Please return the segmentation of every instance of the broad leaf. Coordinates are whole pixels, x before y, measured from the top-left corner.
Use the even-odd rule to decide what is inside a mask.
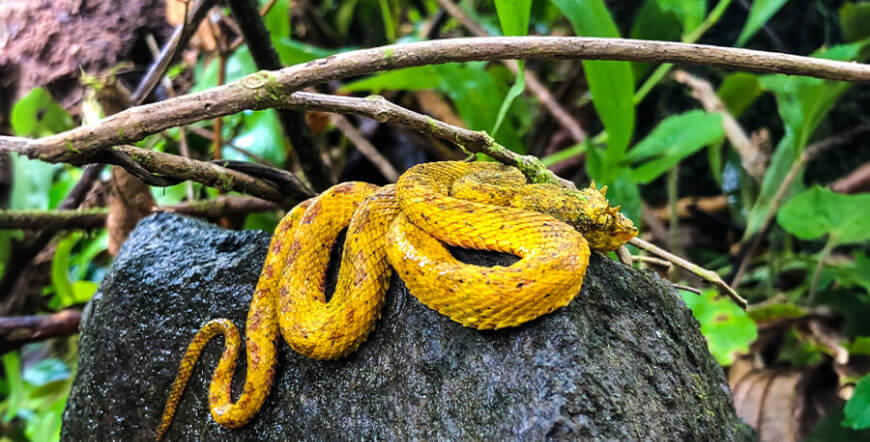
[[[757,75],[740,72],[727,75],[723,80],[717,92],[717,94],[730,113],[736,118],[763,92]]]
[[[706,15],[707,4],[707,0],[656,0],[662,10],[672,12],[682,25],[683,35],[689,34],[697,28],[703,21]]]
[[[715,143],[722,139],[723,135],[721,114],[709,113],[699,110],[695,110],[669,117],[663,121],[646,137],[628,152],[626,159],[634,163],[643,162],[632,171],[634,179],[643,184],[650,182],[688,156],[696,152],[705,146]]]
[[[701,331],[707,341],[711,353],[721,365],[731,365],[737,352],[748,352],[750,343],[755,340],[758,334],[756,326],[746,313],[726,297],[718,297],[716,289],[704,290],[701,295],[683,291],[680,292],[684,300],[701,326]]]
[[[34,89],[14,104],[10,114],[10,122],[14,133],[19,136],[38,138],[71,129],[73,125],[72,119],[65,109],[55,103],[48,91],[39,87]]]
[[[632,137],[635,121],[634,94],[634,80],[630,63],[615,61],[583,61],[584,69],[592,98],[593,104],[608,134],[608,146],[604,159],[605,169],[609,171],[614,165],[620,161]],[[581,36],[598,37],[620,37],[617,27],[602,0],[553,0],[569,20],[576,34]]]
[[[233,140],[234,145],[266,160],[273,165],[280,165],[284,163],[286,156],[283,131],[278,120],[277,112],[273,109],[258,111],[243,111],[242,128]],[[245,154],[225,146],[223,150],[223,158],[233,160],[244,160],[249,161],[252,159]]]
[[[282,65],[287,66],[308,62],[313,60],[330,56],[347,49],[337,50],[323,49],[288,38],[279,38],[274,41],[275,47],[280,59]]]
[[[470,129],[477,130],[491,130],[498,116],[499,104],[507,89],[505,83],[496,78],[491,72],[485,69],[485,63],[450,64],[435,66],[442,82],[438,89],[447,94],[453,102],[459,115]],[[503,124],[497,133],[492,134],[497,141],[516,152],[525,153],[525,148],[513,124]]]
[[[440,85],[442,80],[438,70],[435,66],[428,65],[417,67],[399,69],[376,74],[372,76],[352,82],[341,87],[339,91],[346,92],[369,91],[376,94],[384,90],[414,90],[433,89]]]
[[[496,9],[503,34],[509,36],[524,36],[528,34],[530,11],[531,13],[531,0],[495,0]]]
[[[870,231],[867,227],[867,220],[870,216],[870,194],[849,195],[836,193],[826,188],[816,186],[790,199],[779,212],[777,218],[780,225],[789,232],[802,239],[809,240],[818,239],[829,234],[833,236],[836,244],[860,243],[870,239]]]
[[[612,205],[621,205],[622,207],[620,211],[628,217],[637,225],[641,222],[642,202],[638,184],[632,176],[631,171],[626,168],[622,168],[619,174],[609,182],[600,184],[606,184],[610,187],[607,196]]]
[[[38,160],[31,160],[19,155],[13,155],[9,157],[12,162],[12,186],[9,205],[9,209],[48,209],[50,192],[52,185],[52,178],[55,173],[62,165],[46,163]]]
[[[833,268],[833,278],[842,286],[848,288],[859,286],[863,288],[867,293],[870,293],[870,258],[862,251],[859,250],[854,252],[854,266],[839,265]]]
[[[270,9],[267,15],[262,18],[271,38],[273,45],[281,38],[288,38],[291,36],[290,7],[290,0],[277,0]],[[268,3],[260,1],[261,4]]]
[[[630,33],[630,37],[636,39],[660,40],[665,41],[678,41],[681,36],[680,30],[681,26],[680,22],[672,11],[663,10],[659,4],[659,0],[646,0],[635,16]],[[651,64],[647,63],[632,62],[632,67],[634,80],[639,81],[644,74],[649,70]]]
[[[853,42],[870,37],[870,2],[850,3],[843,4],[839,11],[839,16],[844,41]]]
[[[861,429],[870,428],[870,373],[861,378],[857,383],[851,399],[846,403],[844,411],[845,415],[841,425],[854,429]]]
[[[814,131],[830,110],[838,99],[852,84],[845,82],[839,82],[778,74],[760,77],[761,85],[767,90],[773,92],[776,98],[780,115],[785,125],[785,134],[779,143],[763,180],[761,190],[747,218],[747,228],[743,236],[748,237],[758,231],[773,198],[791,166],[799,157]],[[866,42],[836,46],[815,52],[812,56],[837,60],[850,60],[856,58]],[[801,180],[797,178],[788,192],[795,192],[801,185]]]
[[[788,0],[753,0],[747,21],[737,40],[736,46],[742,46],[770,19]]]
[[[496,0],[495,2],[497,11],[503,34],[511,36],[524,36],[528,34],[529,22],[529,18],[531,10],[531,0]],[[524,71],[524,63],[518,60],[518,73],[514,84],[508,91],[500,107],[496,121],[490,132],[495,133],[498,131],[510,107],[516,98],[521,95],[525,88]]]

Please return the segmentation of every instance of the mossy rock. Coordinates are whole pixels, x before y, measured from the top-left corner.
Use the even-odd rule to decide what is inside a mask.
[[[247,426],[236,430],[223,429],[210,418],[206,388],[223,346],[220,338],[209,345],[194,372],[167,438],[171,440],[534,440],[549,439],[636,440],[754,440],[754,434],[735,414],[723,372],[709,353],[693,316],[669,283],[594,254],[581,295],[567,307],[515,329],[484,332],[466,328],[421,305],[394,276],[383,315],[371,337],[355,353],[339,361],[314,361],[298,356],[285,344],[280,345],[276,382],[261,412]],[[63,420],[62,440],[152,440],[183,351],[198,328],[211,318],[226,317],[242,326],[270,237],[262,232],[225,230],[197,220],[160,213],[144,219],[127,240],[83,318],[79,352],[79,368]],[[463,260],[488,264],[505,258],[465,252]],[[234,383],[241,388],[245,362],[243,357]]]

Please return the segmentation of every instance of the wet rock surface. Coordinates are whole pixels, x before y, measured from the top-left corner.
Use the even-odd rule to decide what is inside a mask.
[[[691,313],[668,283],[594,254],[581,295],[567,307],[516,329],[485,332],[464,328],[417,302],[394,276],[384,313],[370,339],[345,360],[326,362],[309,360],[295,354],[285,343],[280,346],[276,381],[263,409],[249,425],[237,430],[226,430],[213,422],[208,411],[207,386],[223,346],[220,338],[210,344],[194,371],[167,440],[532,440],[551,439],[636,440],[751,440],[755,437],[735,414],[723,373],[709,353]],[[152,440],[183,351],[198,328],[211,318],[226,317],[243,327],[249,301],[268,245],[268,233],[224,230],[203,222],[165,213],[145,218],[127,240],[82,321],[78,372],[64,416],[62,440]],[[504,258],[465,252],[463,260],[491,264]],[[242,357],[234,385],[241,387],[245,365]]]

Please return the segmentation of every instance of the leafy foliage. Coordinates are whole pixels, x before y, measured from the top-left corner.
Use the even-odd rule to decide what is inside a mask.
[[[732,364],[737,352],[748,352],[750,343],[755,340],[758,335],[755,323],[746,313],[726,298],[718,296],[716,290],[706,290],[700,295],[684,291],[680,291],[684,300],[701,326],[701,330],[708,341],[710,351],[719,363],[726,366]]]
[[[727,199],[727,210],[713,214],[693,212],[664,229],[691,224],[687,241],[671,243],[682,254],[725,277],[733,277],[754,235],[763,235],[738,290],[755,304],[748,314],[706,289],[701,296],[682,293],[708,340],[711,353],[722,365],[731,365],[771,323],[809,321],[818,304],[837,312],[842,320],[840,342],[850,355],[870,355],[865,317],[870,313],[870,270],[867,195],[842,195],[822,187],[849,171],[824,156],[815,168],[800,161],[811,144],[867,121],[866,90],[848,83],[794,76],[768,75],[694,68],[689,72],[712,82],[716,97],[748,134],[767,131],[769,139],[752,140],[762,157],[773,146],[760,183],[746,173],[719,111],[706,111],[667,75],[672,66],[583,59],[581,71],[571,69],[571,61],[520,62],[516,77],[500,63],[467,62],[399,69],[317,86],[321,92],[382,94],[404,106],[435,105],[469,129],[485,131],[514,152],[542,155],[545,162],[582,186],[591,180],[610,186],[608,196],[647,232],[652,207],[666,200],[679,216],[679,198],[718,195]],[[458,2],[464,13],[491,35],[541,34],[636,38],[734,45],[804,54],[835,60],[864,61],[870,52],[870,4],[847,1],[838,9],[819,1],[810,12],[797,1],[753,0],[746,12],[728,0],[646,0],[642,2],[496,0],[492,2]],[[425,39],[431,23],[439,27],[431,38],[468,35],[460,21],[449,17],[439,24],[437,3],[396,0],[329,0],[309,4],[304,12],[291,11],[291,1],[277,0],[264,18],[272,42],[284,66],[303,63],[361,47]],[[29,362],[21,351],[3,356],[5,398],[0,406],[5,423],[19,429],[18,439],[55,440],[72,369],[59,357],[43,357]],[[56,240],[39,313],[79,307],[93,295],[109,261],[105,229],[88,234],[66,232]],[[274,110],[242,112],[222,118],[220,157],[298,170],[297,159]],[[81,169],[12,156],[8,209],[55,209],[81,176]],[[228,53],[223,66],[216,55],[201,51],[188,66],[188,60],[172,67],[168,74],[181,93],[202,91],[217,86],[221,68],[228,83],[257,70],[247,45]],[[38,87],[16,102],[7,118],[14,135],[42,137],[75,127],[78,118],[53,101],[47,90]],[[533,71],[549,87],[558,101],[588,131],[588,138],[573,146],[525,86],[526,73]],[[782,346],[774,361],[795,367],[831,363],[833,351],[790,328],[779,337]],[[867,428],[870,381],[866,375],[858,381],[851,401],[831,413],[836,422],[819,425],[826,431]],[[428,156],[400,130],[378,126],[368,135],[395,166],[420,160]],[[347,139],[327,122],[315,134],[327,146],[336,176],[356,163]],[[159,205],[214,198],[219,192],[196,183],[151,189]],[[203,120],[184,135],[192,157],[211,160],[215,123]],[[181,152],[182,131],[174,129],[139,142],[140,146],[172,153]],[[0,270],[14,257],[15,241],[24,237],[22,231],[0,231]],[[261,212],[236,221],[235,226],[272,230],[278,214]],[[837,150],[849,152],[844,163],[868,161],[865,138]],[[767,25],[799,16],[813,29],[790,30]],[[797,167],[798,175],[789,188],[781,189],[784,178]],[[771,228],[761,229],[772,214],[778,222]],[[777,202],[773,198],[784,189],[785,198]],[[828,242],[819,254],[819,239]],[[814,285],[813,268],[821,269]],[[414,95],[426,89],[435,95]]]

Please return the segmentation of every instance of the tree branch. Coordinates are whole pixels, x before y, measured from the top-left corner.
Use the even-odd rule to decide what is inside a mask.
[[[70,336],[77,333],[81,318],[81,312],[74,310],[65,310],[54,314],[33,316],[0,317],[0,355],[27,343],[44,340],[49,338]]]
[[[305,92],[298,92],[291,95],[281,106],[286,107],[341,113],[349,113],[369,117],[381,123],[393,123],[412,129],[422,134],[437,137],[456,144],[466,151],[474,153],[484,153],[501,162],[519,168],[533,183],[549,182],[573,188],[573,183],[559,177],[549,170],[535,156],[518,154],[497,143],[493,138],[483,131],[475,131],[451,125],[397,105],[379,96],[370,96],[366,98],[357,98]]]
[[[108,209],[103,207],[78,210],[65,209],[59,210],[0,210],[0,229],[20,229],[24,230],[37,229],[59,230],[64,229],[81,229],[85,230],[105,227]],[[221,196],[213,199],[189,202],[172,205],[153,207],[151,212],[168,212],[203,218],[218,218],[224,216],[279,210],[279,206],[275,203],[254,197],[232,196]]]
[[[562,127],[566,129],[575,142],[580,143],[586,139],[586,133],[575,118],[563,107],[557,101],[546,87],[531,70],[527,69],[524,74],[527,88],[540,102],[543,106]],[[491,35],[473,20],[452,0],[436,0],[439,5],[451,16],[458,21],[474,35],[480,37],[487,37]],[[515,76],[519,71],[517,62],[505,61],[507,67]]]
[[[322,191],[334,184],[331,173],[322,159],[321,154],[320,142],[313,136],[310,129],[305,123],[303,114],[286,110],[278,110],[278,118],[284,131],[296,153],[305,176],[315,190]],[[268,31],[263,22],[255,1],[249,0],[230,0],[229,5],[236,19],[256,65],[259,69],[274,70],[282,67],[277,53],[272,45]]]
[[[696,64],[759,72],[773,72],[859,82],[870,82],[870,65],[742,49],[658,41],[573,37],[488,37],[438,40],[394,45],[348,52],[275,71],[263,71],[252,74],[232,83],[197,93],[129,109],[96,123],[37,140],[30,140],[22,146],[20,139],[0,137],[0,151],[14,151],[50,162],[63,162],[96,154],[98,150],[107,146],[128,143],[169,128],[239,112],[245,109],[262,109],[279,106],[294,92],[308,86],[326,81],[383,70],[442,63],[481,60],[509,59],[572,58]]]

